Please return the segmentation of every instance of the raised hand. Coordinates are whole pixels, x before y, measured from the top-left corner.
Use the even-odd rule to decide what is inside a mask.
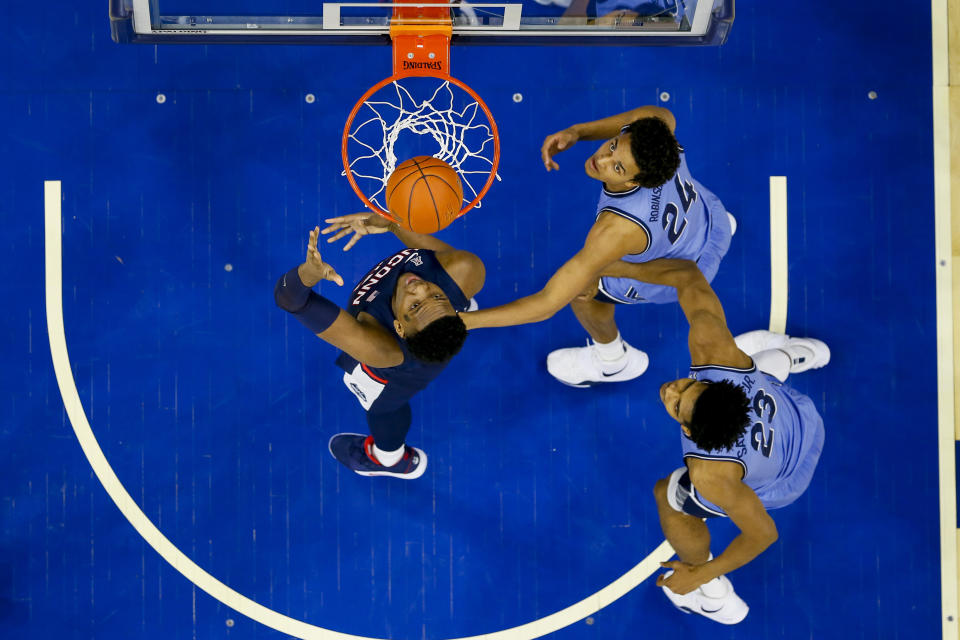
[[[321,233],[325,235],[336,232],[334,236],[327,239],[328,244],[336,241],[352,232],[353,236],[349,239],[343,248],[344,252],[348,250],[363,236],[383,233],[389,231],[390,221],[375,213],[365,212],[326,219],[329,226],[323,229]]]
[[[340,286],[344,284],[342,277],[338,274],[332,266],[323,261],[317,248],[317,241],[320,230],[318,225],[309,234],[308,246],[306,260],[298,269],[301,280],[306,286],[313,286],[322,280],[328,280],[333,282]]]
[[[547,136],[543,143],[541,150],[542,160],[547,171],[554,170],[559,170],[559,166],[553,159],[554,155],[571,147],[579,140],[579,136],[572,127]]]

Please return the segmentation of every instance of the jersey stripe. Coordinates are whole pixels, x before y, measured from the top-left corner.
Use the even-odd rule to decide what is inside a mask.
[[[744,474],[746,477],[747,469],[746,464],[741,460],[735,457],[723,456],[716,456],[692,453],[687,453],[682,457],[687,458],[694,458],[703,460],[718,461],[727,461],[739,463],[743,468]]]
[[[597,218],[605,212],[609,212],[627,219],[640,226],[646,235],[647,243],[647,247],[641,252],[629,254],[627,255],[642,255],[652,245],[652,237],[650,231],[644,222],[638,218],[627,212],[617,208],[607,206],[600,210],[597,215]]]
[[[701,371],[709,369],[716,369],[741,373],[751,373],[756,371],[756,365],[754,364],[748,368],[738,368],[729,366],[713,364],[709,364],[705,365],[691,365],[689,370],[696,371]]]
[[[373,372],[366,364],[361,363],[361,366],[365,373],[378,382],[382,384],[388,384],[387,380],[380,377]]]

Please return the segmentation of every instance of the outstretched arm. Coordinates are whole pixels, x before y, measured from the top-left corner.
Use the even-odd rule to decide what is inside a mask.
[[[675,129],[676,122],[672,113],[665,108],[651,105],[636,108],[629,111],[598,120],[576,124],[556,133],[552,134],[545,139],[541,149],[542,159],[547,171],[560,169],[558,164],[553,160],[553,156],[561,151],[567,150],[580,140],[604,140],[617,136],[622,128],[639,119],[650,117],[657,117],[664,121],[669,127],[672,133]]]
[[[699,461],[701,473],[694,477],[694,468],[691,468],[691,478],[699,493],[709,501],[721,507],[741,531],[720,555],[702,565],[692,565],[678,561],[662,563],[664,567],[674,569],[674,574],[668,578],[658,577],[657,585],[666,586],[678,594],[684,594],[717,577],[728,573],[750,562],[777,540],[778,536],[776,525],[753,490],[741,481],[742,471],[736,463],[709,461]]]
[[[650,283],[677,288],[678,301],[690,325],[688,340],[692,365],[714,364],[746,368],[752,366],[750,357],[739,350],[727,325],[722,305],[702,273],[694,262],[687,260],[661,258],[643,263],[629,263],[621,260],[605,266],[602,273],[606,276],[629,278]]]
[[[473,253],[457,249],[435,237],[407,230],[375,213],[363,212],[324,220],[330,225],[322,230],[322,234],[336,234],[327,239],[327,243],[331,243],[351,233],[355,234],[346,243],[342,250],[347,251],[363,236],[391,232],[407,247],[431,250],[467,298],[471,298],[482,289],[485,279],[485,268],[481,260]]]
[[[310,232],[306,261],[283,275],[276,284],[274,293],[276,304],[293,315],[320,338],[344,351],[357,360],[373,367],[382,368],[400,365],[403,361],[403,353],[395,338],[382,328],[372,323],[362,323],[330,301],[313,291],[312,287],[325,279],[342,286],[343,280],[331,266],[323,262],[316,247],[319,226]]]
[[[327,239],[327,243],[332,243],[353,232],[353,235],[343,247],[344,252],[351,249],[362,236],[391,232],[407,247],[426,249],[439,252],[455,250],[452,246],[430,235],[418,233],[404,229],[394,222],[372,212],[364,212],[331,218],[325,220],[329,225],[320,232],[324,235],[335,233]]]
[[[648,105],[635,108],[628,111],[598,120],[574,125],[570,128],[577,132],[579,140],[602,140],[614,137],[619,134],[622,128],[639,119],[650,117],[657,117],[664,121],[669,127],[672,133],[675,129],[676,123],[674,116],[669,110],[658,106]]]
[[[591,230],[582,249],[559,269],[539,292],[500,306],[473,312],[460,314],[468,329],[487,327],[503,327],[543,321],[550,318],[589,286],[595,285],[602,267],[619,257],[645,248],[646,237],[642,229],[635,224],[619,216],[608,214],[600,217]]]

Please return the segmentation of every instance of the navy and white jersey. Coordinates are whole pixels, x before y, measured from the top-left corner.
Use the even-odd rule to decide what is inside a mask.
[[[728,380],[741,387],[750,401],[750,417],[752,421],[739,441],[730,449],[708,452],[701,449],[686,435],[682,435],[683,456],[685,461],[689,458],[732,461],[742,465],[744,473],[743,482],[754,491],[768,510],[788,505],[799,497],[809,485],[822,449],[824,434],[823,422],[809,398],[785,386],[773,377],[753,367],[746,369],[709,365],[691,367],[689,377],[706,382]],[[699,495],[694,495],[695,500],[708,510],[724,516],[724,511]]]
[[[697,260],[707,243],[711,222],[710,215],[726,216],[721,204],[718,211],[713,211],[720,201],[690,175],[684,153],[681,148],[679,168],[673,177],[665,184],[655,188],[636,187],[624,192],[610,192],[603,186],[597,208],[597,216],[605,212],[616,214],[634,222],[644,230],[648,241],[646,250],[640,253],[623,256],[624,260],[632,262],[644,262],[659,258],[672,258]]]
[[[400,276],[405,273],[413,273],[424,280],[438,285],[447,296],[454,309],[462,312],[468,308],[469,302],[459,287],[444,269],[432,250],[406,248],[382,260],[362,278],[352,292],[345,311],[356,317],[362,311],[374,317],[383,327],[394,335],[403,352],[404,360],[397,366],[386,368],[375,368],[361,363],[346,353],[340,353],[336,363],[348,373],[343,380],[365,408],[369,411],[375,402],[377,410],[388,410],[404,404],[409,398],[422,389],[444,369],[447,363],[428,363],[417,360],[408,350],[404,341],[396,334],[391,301]]]

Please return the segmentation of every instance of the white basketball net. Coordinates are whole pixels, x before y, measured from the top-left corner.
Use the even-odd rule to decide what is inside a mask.
[[[464,204],[468,203],[476,197],[488,178],[493,165],[494,136],[483,110],[468,94],[446,80],[429,77],[415,77],[389,83],[364,102],[354,119],[348,138],[348,154],[349,166],[359,187],[374,205],[386,210],[382,196],[388,178],[398,164],[416,155],[431,155],[448,163],[460,174],[464,189]],[[415,95],[428,95],[426,99],[418,99]],[[421,147],[416,152],[408,147]],[[405,134],[416,134],[417,139]]]

